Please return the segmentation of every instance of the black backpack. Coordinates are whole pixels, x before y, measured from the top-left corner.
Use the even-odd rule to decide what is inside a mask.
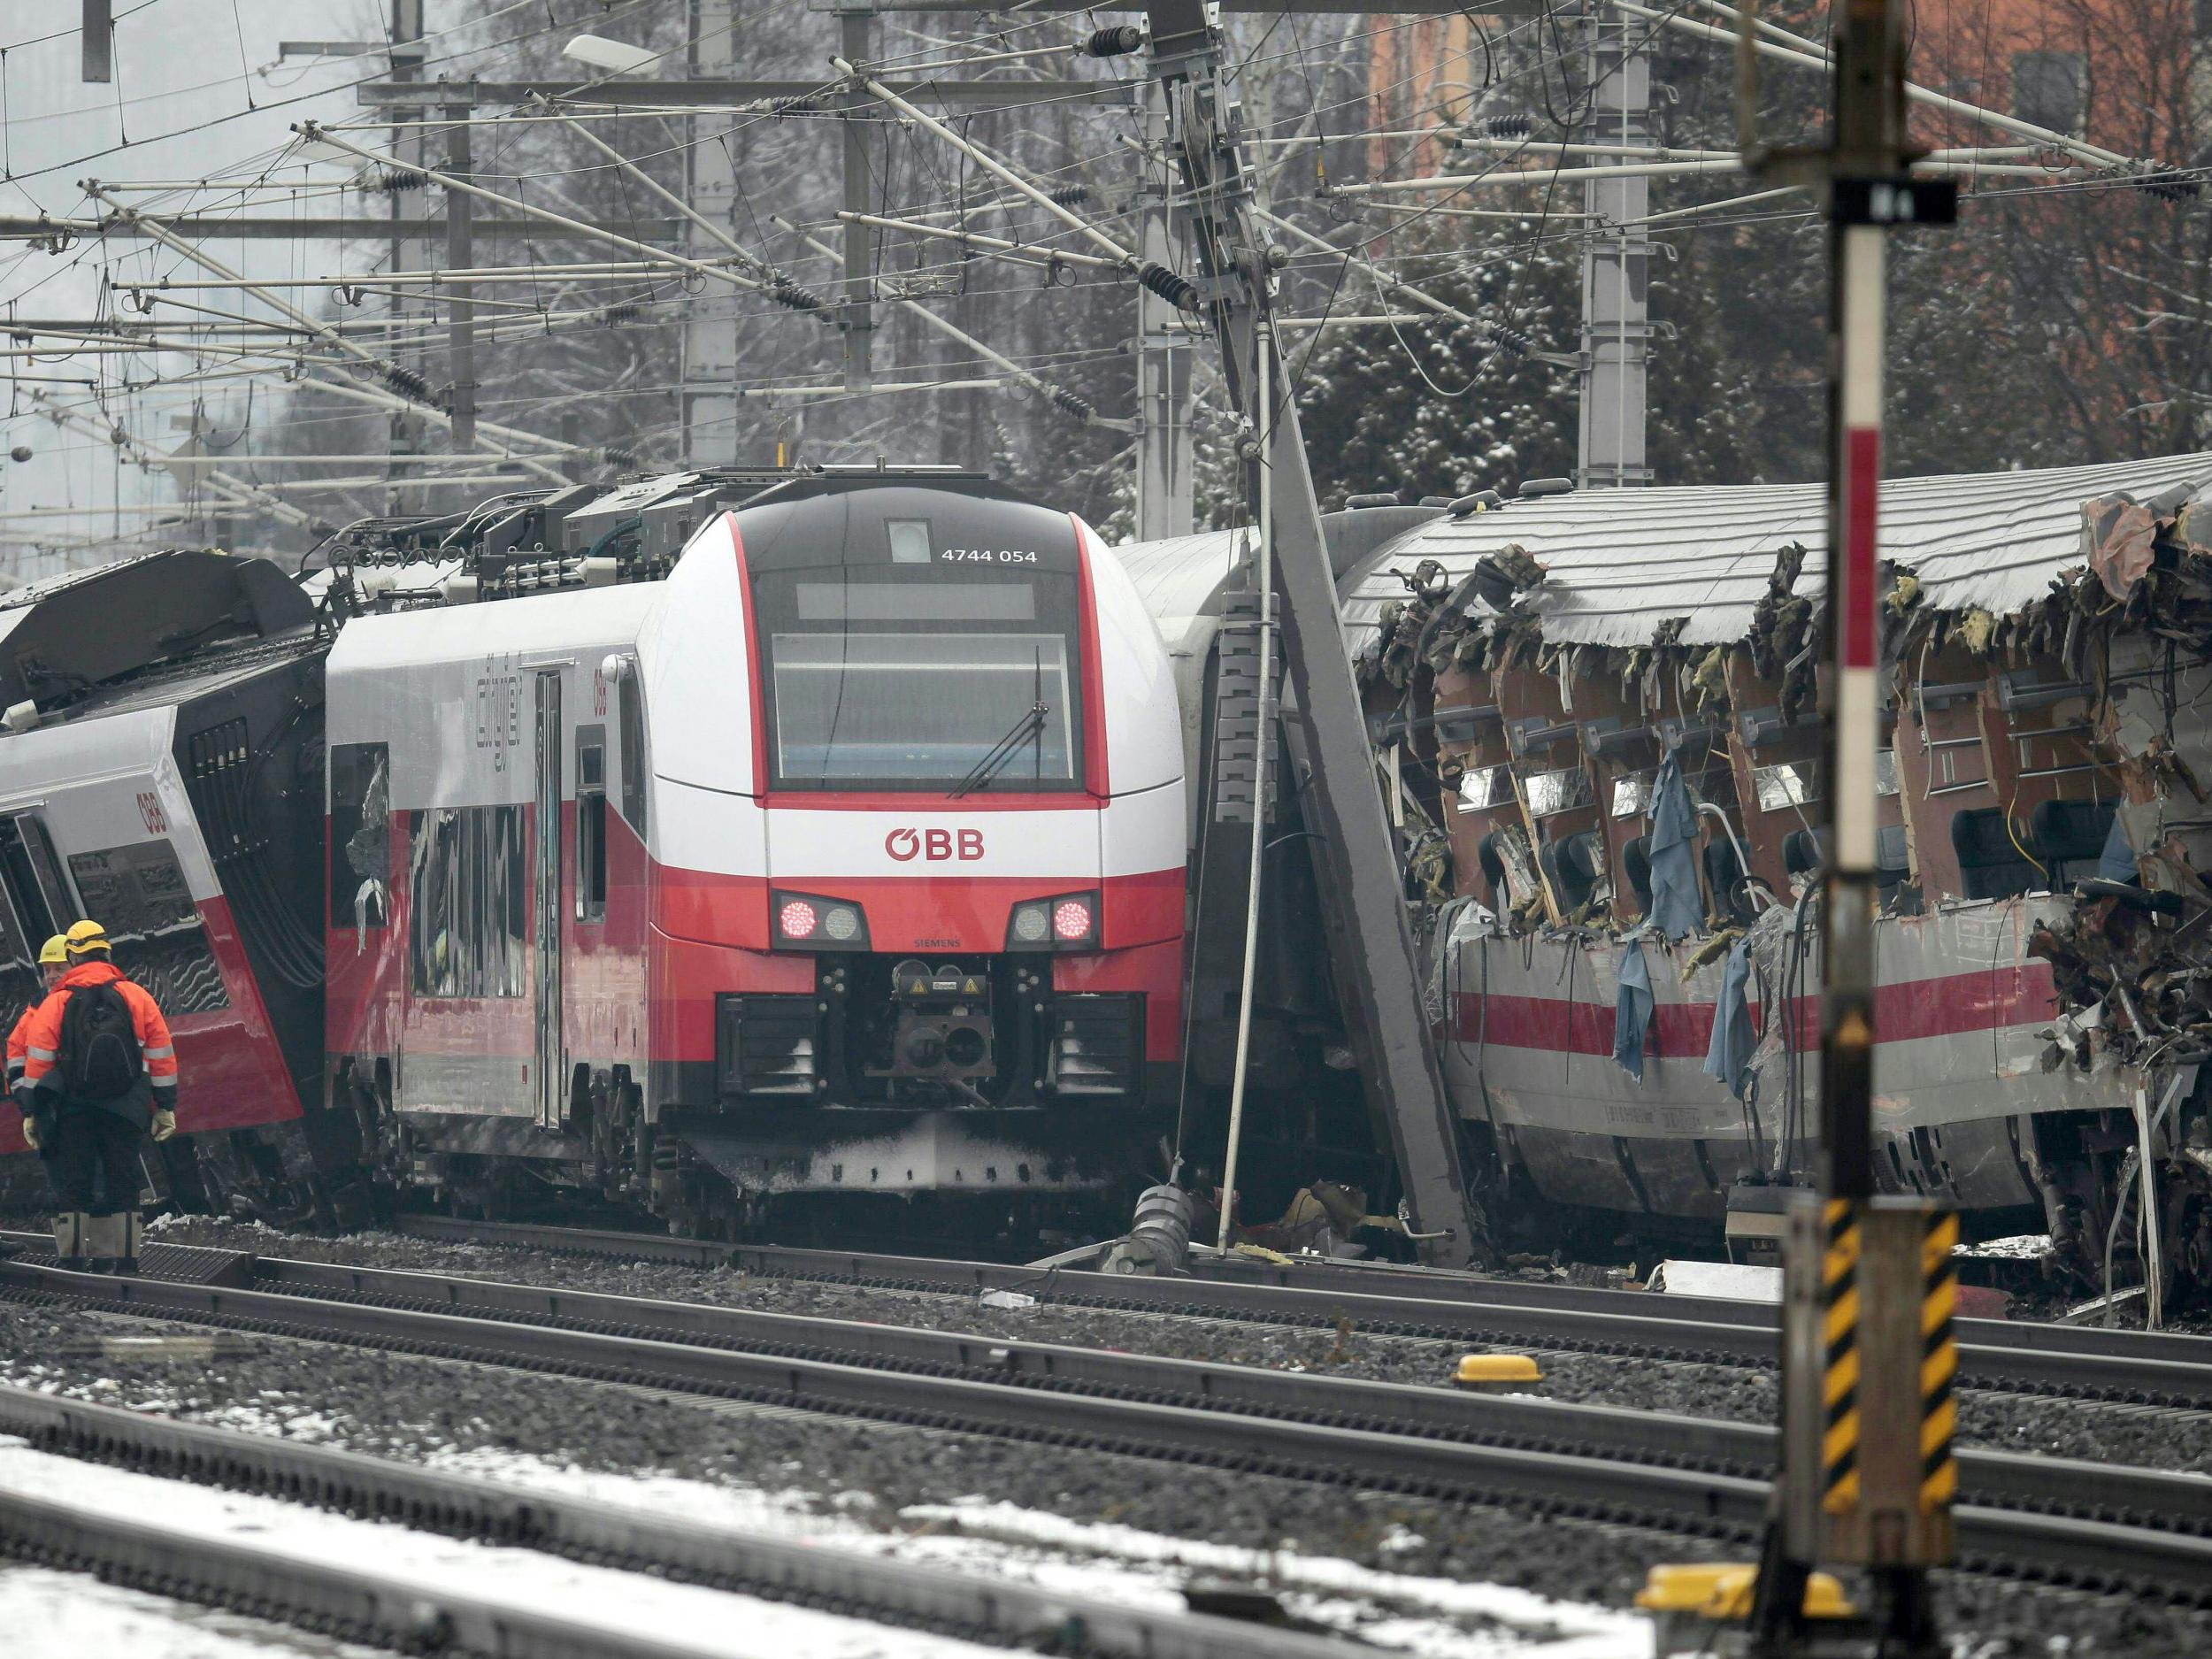
[[[57,1062],[65,1095],[73,1100],[92,1102],[112,1101],[130,1093],[144,1072],[143,1056],[129,1006],[112,981],[73,987],[63,1012]]]

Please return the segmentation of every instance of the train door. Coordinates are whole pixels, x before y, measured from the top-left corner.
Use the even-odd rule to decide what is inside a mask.
[[[79,913],[41,818],[31,811],[0,815],[0,1015],[12,1024],[18,1014],[43,991],[36,955],[47,938],[65,929]]]
[[[65,930],[77,917],[77,908],[41,816],[32,811],[0,815],[0,882],[4,882],[16,915],[35,951],[51,934]]]
[[[564,1118],[565,1067],[562,1048],[562,788],[563,768],[562,670],[556,668],[536,672],[534,716],[535,803],[533,870],[535,1005],[534,1010],[537,1117],[541,1126],[558,1130]]]

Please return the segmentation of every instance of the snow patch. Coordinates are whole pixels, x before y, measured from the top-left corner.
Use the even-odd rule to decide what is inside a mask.
[[[1247,1578],[1288,1594],[1295,1611],[1351,1629],[1342,1617],[1344,1603],[1363,1603],[1423,1617],[1357,1624],[1360,1637],[1379,1643],[1394,1629],[1400,1639],[1388,1644],[1425,1655],[1540,1654],[1546,1659],[1646,1659],[1652,1647],[1651,1626],[1641,1616],[1557,1601],[1511,1587],[1404,1575],[1371,1569],[1347,1560],[1188,1540],[1117,1525],[1081,1522],[1010,1505],[972,1499],[943,1505],[911,1506],[901,1517],[956,1532],[964,1539],[1076,1555],[1125,1569],[1173,1569],[1181,1579],[1194,1575]],[[1487,1632],[1460,1631],[1439,1621],[1471,1620],[1491,1627]]]
[[[298,1632],[265,1622],[103,1583],[96,1578],[38,1568],[0,1566],[0,1628],[9,1632],[9,1659],[81,1659],[90,1654],[127,1654],[130,1659],[268,1659],[288,1653],[322,1659],[389,1659],[382,1651]]]
[[[672,1653],[728,1659],[1004,1659],[1003,1650],[569,1561],[534,1551],[458,1540],[301,1507],[257,1495],[221,1491],[15,1448],[0,1448],[0,1488],[89,1510],[150,1517],[187,1537],[234,1541],[278,1557],[365,1563],[417,1586],[429,1598],[449,1595],[503,1602],[515,1610],[555,1614],[588,1626],[664,1643]],[[98,1650],[87,1641],[52,1650],[57,1657]]]

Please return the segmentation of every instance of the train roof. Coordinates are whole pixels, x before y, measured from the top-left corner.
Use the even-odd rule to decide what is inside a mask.
[[[627,583],[603,587],[550,590],[492,607],[469,603],[421,607],[356,618],[341,630],[331,657],[334,674],[361,669],[403,668],[499,655],[557,652],[585,644],[611,644],[634,639],[648,613],[664,595],[658,583]]]
[[[1127,543],[1112,549],[1163,632],[1171,632],[1183,619],[1219,614],[1224,594],[1240,568],[1240,530],[1204,532],[1156,541]],[[1363,509],[1322,515],[1322,527],[1334,572],[1341,578],[1379,546],[1439,516],[1435,508],[1399,507]]]
[[[209,549],[153,551],[0,594],[0,709],[32,701],[42,707],[83,702],[106,687],[161,670],[197,664],[211,653],[312,631],[315,606],[286,571],[264,557],[237,557]]]
[[[1389,544],[1340,585],[1346,625],[1356,649],[1371,636],[1383,603],[1407,593],[1396,573],[1433,558],[1455,582],[1486,556],[1517,544],[1546,569],[1547,579],[1525,602],[1546,640],[1624,647],[1651,644],[1663,625],[1681,620],[1680,644],[1732,643],[1746,637],[1783,549],[1801,546],[1808,555],[1793,592],[1816,598],[1825,589],[1825,485],[1599,489],[1514,500],[1494,511],[1433,519]],[[2086,565],[2084,505],[2120,494],[2140,499],[2176,491],[2185,500],[2212,484],[2212,453],[2094,465],[1889,480],[1880,486],[1880,555],[1919,576],[1922,604],[1936,611],[2013,613],[2045,596],[2060,573]]]

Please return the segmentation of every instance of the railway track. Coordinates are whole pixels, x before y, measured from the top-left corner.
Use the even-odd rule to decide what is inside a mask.
[[[1012,1290],[1058,1305],[1325,1328],[1348,1318],[1362,1333],[1492,1345],[1537,1345],[1548,1350],[1767,1368],[1778,1364],[1778,1310],[1763,1304],[1476,1278],[1419,1269],[1204,1263],[1192,1278],[1154,1278],[933,1258],[727,1245],[644,1235],[406,1217],[401,1230],[413,1236],[700,1267],[730,1266],[773,1279],[951,1294]],[[2212,1338],[1964,1318],[1956,1322],[1962,1387],[2201,1410],[2212,1409]]]
[[[0,1294],[23,1300],[509,1366],[724,1399],[1366,1489],[1381,1489],[1748,1541],[1764,1513],[1774,1436],[1758,1426],[1289,1373],[829,1320],[377,1270],[264,1262],[257,1287],[72,1274],[18,1261],[0,1263]],[[1962,1455],[1962,1558],[1984,1571],[2212,1601],[2212,1484],[2187,1476],[1969,1450]]]
[[[0,1429],[43,1451],[493,1544],[511,1546],[899,1627],[1027,1649],[1141,1659],[1340,1659],[1352,1649],[1339,1640],[1200,1613],[1156,1611],[686,1520],[666,1523],[638,1509],[0,1386]],[[0,1551],[204,1601],[250,1606],[342,1636],[398,1647],[614,1657],[667,1654],[666,1647],[538,1612],[518,1624],[511,1596],[427,1594],[419,1585],[174,1533],[156,1521],[128,1520],[0,1490]]]

